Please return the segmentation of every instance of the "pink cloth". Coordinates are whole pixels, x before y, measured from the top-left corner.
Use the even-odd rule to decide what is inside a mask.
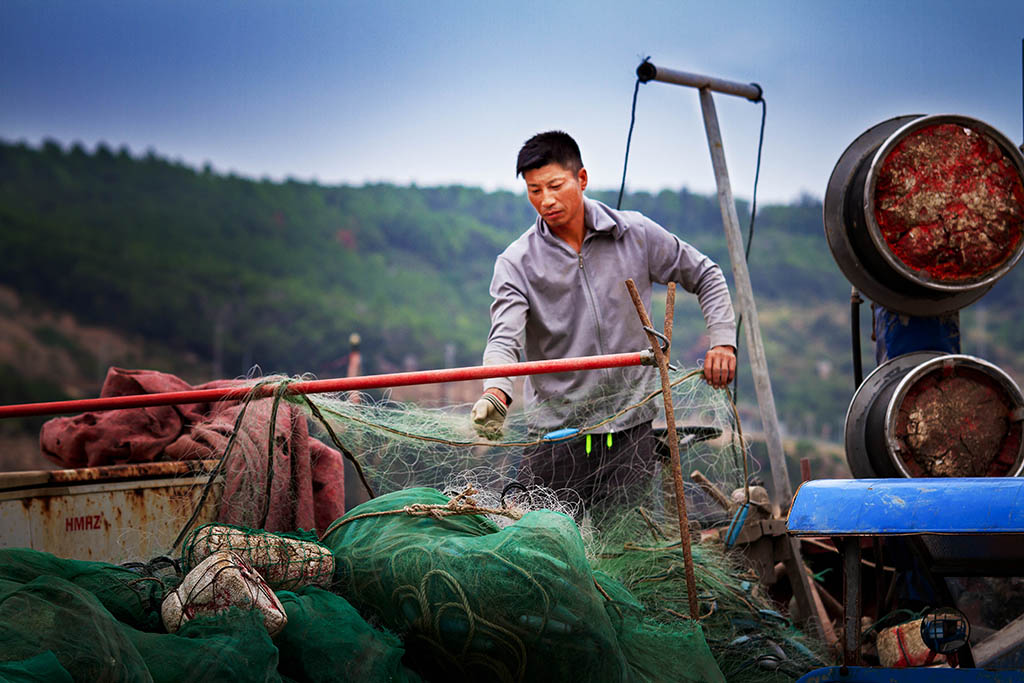
[[[344,512],[344,471],[342,454],[309,436],[306,414],[284,401],[279,404],[275,428],[269,501],[267,494],[267,450],[273,399],[259,399],[245,405],[244,400],[106,411],[52,419],[42,427],[40,442],[43,455],[62,466],[69,468],[166,460],[217,459],[223,455],[238,415],[244,408],[246,412],[224,473],[225,485],[218,511],[218,521],[258,528],[266,508],[266,530],[324,529]],[[111,367],[101,390],[101,397],[157,393],[247,385],[240,380],[221,380],[193,387],[176,376],[151,370],[129,370]]]

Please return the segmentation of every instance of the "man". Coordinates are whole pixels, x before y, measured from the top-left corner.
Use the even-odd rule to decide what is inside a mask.
[[[517,362],[522,350],[529,361],[636,351],[649,347],[624,281],[632,277],[649,309],[652,283],[678,282],[699,299],[710,341],[702,372],[706,381],[718,389],[726,386],[736,373],[734,313],[722,270],[705,256],[638,212],[614,210],[583,195],[589,180],[576,142],[562,131],[538,133],[523,145],[517,159],[517,175],[524,176],[529,200],[538,213],[537,222],[497,257],[491,287],[491,327],[483,359],[485,365]],[[524,451],[524,469],[552,489],[574,489],[586,503],[593,504],[627,495],[654,463],[651,421],[658,410],[654,401],[639,409],[631,410],[591,433],[568,441],[541,444]],[[558,428],[590,426],[594,417],[606,418],[639,401],[655,386],[656,374],[651,368],[633,367],[527,377],[524,392],[531,433],[537,438]],[[472,419],[479,432],[491,435],[500,432],[512,395],[512,381],[508,377],[485,381],[485,392],[472,409]]]

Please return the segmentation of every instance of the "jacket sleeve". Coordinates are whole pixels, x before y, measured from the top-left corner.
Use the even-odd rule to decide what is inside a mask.
[[[651,280],[664,284],[675,280],[687,291],[696,295],[704,318],[709,337],[709,346],[730,345],[736,347],[736,333],[735,318],[727,283],[720,267],[704,254],[645,217],[643,221]]]
[[[491,326],[483,357],[483,365],[508,364],[518,362],[524,345],[526,320],[529,309],[529,305],[524,286],[518,280],[517,274],[507,261],[500,256],[496,261],[490,291],[493,301],[490,308]],[[511,398],[513,391],[513,381],[507,377],[487,379],[484,384],[485,389],[493,387],[501,390]]]

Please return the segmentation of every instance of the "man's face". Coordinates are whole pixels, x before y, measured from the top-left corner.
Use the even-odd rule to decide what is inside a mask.
[[[583,193],[587,184],[587,172],[582,167],[577,174],[555,162],[523,173],[525,180],[530,201],[537,212],[552,229],[559,229],[569,227],[583,215]]]

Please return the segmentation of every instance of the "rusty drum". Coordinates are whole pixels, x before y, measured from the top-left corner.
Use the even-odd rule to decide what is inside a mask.
[[[1024,397],[1013,379],[991,363],[968,355],[919,352],[897,357],[884,363],[868,376],[854,395],[847,414],[845,432],[847,458],[854,476],[860,478],[895,477],[972,477],[1019,476],[1024,470],[1022,446],[1022,421],[1024,417]]]
[[[998,131],[977,119],[958,115],[908,115],[884,121],[862,134],[843,152],[830,177],[824,201],[825,234],[838,265],[850,282],[870,299],[891,310],[914,316],[935,316],[956,311],[981,297],[1018,262],[1024,252],[1024,158],[1012,142]]]

